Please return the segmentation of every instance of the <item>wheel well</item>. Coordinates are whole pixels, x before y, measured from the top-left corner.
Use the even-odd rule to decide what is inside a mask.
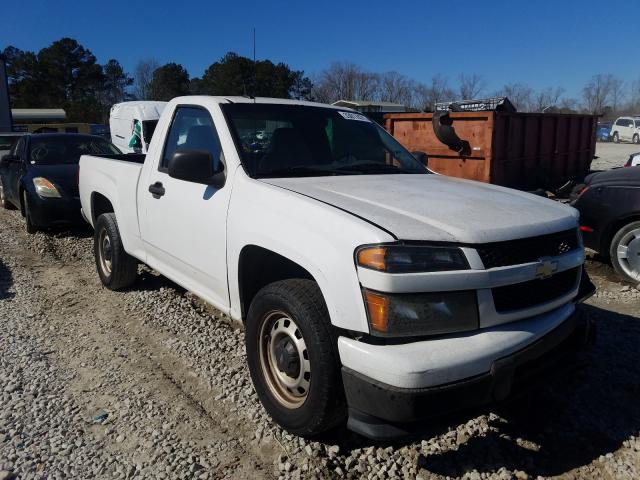
[[[244,246],[240,254],[238,269],[238,277],[242,319],[245,320],[251,302],[258,291],[265,286],[276,281],[295,278],[315,280],[311,274],[301,266],[285,257],[267,249],[253,245]]]
[[[640,221],[640,213],[637,213],[617,220],[611,223],[607,230],[605,235],[603,235],[603,241],[601,247],[601,254],[606,251],[606,256],[609,257],[609,251],[613,238],[618,231],[626,225],[635,221]]]
[[[95,222],[99,216],[105,213],[113,213],[114,211],[113,205],[111,203],[105,196],[100,193],[94,192],[91,197],[91,206],[92,210],[91,213],[94,226]]]

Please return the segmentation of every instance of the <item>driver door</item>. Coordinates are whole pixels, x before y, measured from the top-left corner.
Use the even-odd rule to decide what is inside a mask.
[[[226,267],[226,215],[231,188],[228,182],[220,188],[173,178],[169,176],[167,167],[170,159],[177,150],[206,150],[211,153],[214,162],[223,162],[222,150],[215,125],[210,114],[205,108],[189,105],[177,106],[157,165],[152,167],[145,184],[140,187],[142,205],[145,211],[141,219],[142,237],[146,244],[148,263],[165,275],[219,308],[228,310],[229,300]],[[150,186],[155,193],[148,191]]]

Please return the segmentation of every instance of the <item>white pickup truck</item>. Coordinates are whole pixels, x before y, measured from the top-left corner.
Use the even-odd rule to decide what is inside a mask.
[[[576,305],[594,289],[582,267],[584,256],[576,209],[514,190],[434,174],[380,127],[355,111],[320,104],[275,99],[191,96],[173,99],[163,110],[147,155],[83,156],[80,162],[80,191],[83,213],[95,230],[95,256],[98,273],[105,287],[122,290],[135,281],[138,262],[146,264],[245,325],[247,361],[257,394],[272,418],[289,431],[310,437],[347,421],[348,428],[375,439],[402,436],[433,416],[498,400],[571,359],[566,354],[588,341],[590,326]]]

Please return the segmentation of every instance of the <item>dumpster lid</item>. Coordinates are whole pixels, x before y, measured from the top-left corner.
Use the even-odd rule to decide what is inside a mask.
[[[501,97],[495,97],[480,99],[464,100],[435,103],[435,111],[452,111],[456,112],[465,111],[500,111],[515,112],[516,108],[509,100],[506,96]]]

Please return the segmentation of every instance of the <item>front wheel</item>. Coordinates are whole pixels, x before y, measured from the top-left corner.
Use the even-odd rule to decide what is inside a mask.
[[[94,253],[97,270],[103,285],[112,290],[119,290],[127,287],[134,283],[137,275],[137,262],[135,258],[126,253],[124,249],[116,220],[115,214],[111,213],[107,213],[99,216],[96,222],[94,237]]]
[[[640,221],[636,221],[628,224],[621,228],[613,237],[610,248],[610,255],[612,264],[617,273],[626,281],[637,284],[640,283]]]
[[[25,224],[26,232],[30,234],[36,233],[38,229],[36,225],[33,223],[31,210],[27,192],[26,190],[23,190],[23,206],[24,210]]]
[[[619,143],[619,136],[618,132],[614,132],[612,139],[614,143]]]
[[[253,383],[259,398],[274,421],[287,430],[298,435],[313,436],[328,430],[343,422],[346,417],[346,410],[336,343],[331,333],[328,312],[321,293],[316,283],[310,280],[290,279],[272,283],[261,289],[252,301],[247,317],[245,335],[248,363]]]
[[[640,142],[640,136],[638,134],[634,134],[633,139],[633,143],[635,144],[639,144]]]

